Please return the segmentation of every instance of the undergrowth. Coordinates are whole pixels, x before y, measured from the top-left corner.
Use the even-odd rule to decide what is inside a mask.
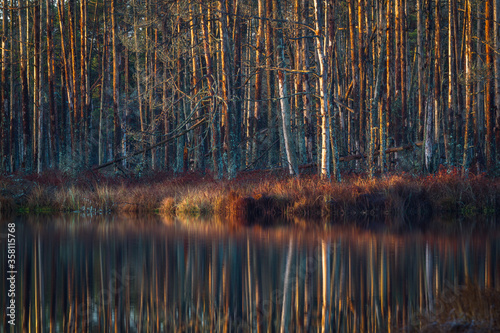
[[[429,176],[417,176],[406,173],[384,175],[371,179],[364,175],[344,175],[341,183],[332,182],[313,175],[303,175],[298,179],[274,172],[250,172],[239,174],[234,180],[217,180],[209,176],[191,174],[175,177],[162,173],[142,178],[109,177],[102,174],[84,173],[76,177],[54,171],[28,176],[11,175],[0,178],[0,210],[4,213],[16,211],[29,212],[49,211],[54,212],[83,212],[99,214],[113,212],[147,213],[154,212],[182,217],[219,217],[247,225],[254,224],[270,224],[274,219],[291,217],[304,219],[337,221],[341,219],[366,223],[373,221],[424,224],[434,215],[453,217],[495,216],[500,210],[500,181],[482,174],[463,177],[458,170],[442,170]]]

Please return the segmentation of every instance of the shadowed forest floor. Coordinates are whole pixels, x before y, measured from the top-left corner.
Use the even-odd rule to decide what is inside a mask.
[[[435,174],[426,176],[416,176],[406,173],[389,174],[370,179],[365,175],[344,175],[341,183],[321,179],[314,175],[303,175],[299,180],[279,172],[252,172],[242,173],[232,180],[217,180],[207,175],[191,174],[175,177],[160,173],[140,178],[117,176],[109,176],[89,172],[75,176],[53,171],[35,175],[9,175],[0,178],[0,211],[4,214],[12,213],[77,212],[91,214],[102,214],[116,212],[169,214],[173,216],[195,218],[217,217],[244,225],[260,224],[265,226],[290,217],[313,221],[344,221],[392,223],[396,221],[413,225],[423,225],[434,216],[452,219],[464,217],[494,217],[500,210],[500,180],[482,175],[461,176],[458,170],[443,170]]]

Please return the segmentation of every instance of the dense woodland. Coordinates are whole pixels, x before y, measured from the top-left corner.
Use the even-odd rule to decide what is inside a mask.
[[[210,172],[216,177],[232,177],[241,170],[287,168],[291,174],[299,175],[302,165],[316,165],[320,176],[340,180],[340,170],[366,170],[370,175],[393,168],[396,147],[414,148],[413,163],[423,170],[433,172],[439,165],[456,166],[467,172],[473,164],[480,171],[498,172],[500,151],[500,0],[280,0],[94,0],[39,0],[1,0],[0,105],[1,152],[0,171],[6,173],[19,171],[40,172],[48,169],[79,170],[112,162],[116,168],[136,173],[157,170],[179,173],[190,171]]]

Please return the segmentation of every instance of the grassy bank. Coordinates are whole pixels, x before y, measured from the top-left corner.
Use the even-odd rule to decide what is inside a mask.
[[[139,179],[111,177],[89,173],[73,177],[63,173],[55,172],[27,176],[11,175],[0,178],[0,209],[4,214],[10,212],[82,212],[96,214],[112,212],[123,212],[138,213],[155,212],[181,217],[203,217],[218,216],[242,225],[259,224],[269,224],[279,218],[298,217],[312,220],[387,221],[409,221],[413,223],[424,223],[434,215],[454,217],[488,216],[500,211],[500,180],[480,175],[470,175],[465,179],[456,171],[444,171],[427,176],[415,176],[403,173],[383,176],[371,180],[362,175],[344,175],[342,183],[329,182],[312,175],[295,179],[283,174],[261,172],[245,173],[232,180],[216,180],[211,177],[191,174],[180,177],[171,177],[165,174],[157,174]]]

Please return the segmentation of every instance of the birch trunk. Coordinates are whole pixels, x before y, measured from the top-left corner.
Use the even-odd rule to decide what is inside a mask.
[[[315,38],[316,46],[315,45],[318,61],[319,72],[318,81],[320,100],[321,133],[321,157],[320,174],[321,178],[330,178],[330,162],[331,158],[330,143],[330,121],[328,113],[328,98],[327,85],[328,79],[327,74],[325,54],[325,47],[327,35],[322,35],[327,29],[323,30],[322,13],[325,9],[322,10],[319,0],[314,0],[314,10],[315,28],[316,34]]]
[[[299,176],[299,172],[294,143],[292,134],[290,116],[290,106],[288,93],[286,72],[283,70],[287,67],[286,62],[284,49],[285,49],[284,39],[282,29],[278,29],[276,33],[277,35],[277,47],[278,65],[277,63],[278,71],[278,83],[281,112],[282,127],[284,140],[285,150],[290,175]],[[280,16],[281,10],[280,10],[279,5],[275,10],[279,18]]]

